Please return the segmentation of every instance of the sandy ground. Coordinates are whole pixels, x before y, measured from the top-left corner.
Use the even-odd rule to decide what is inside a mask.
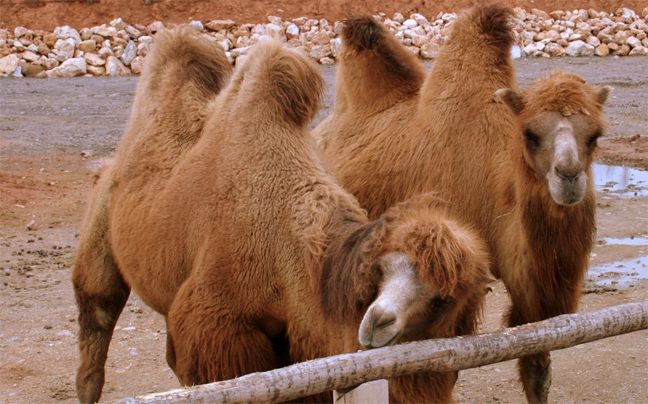
[[[96,161],[112,154],[123,130],[134,94],[137,77],[122,78],[30,79],[0,79],[0,403],[75,403],[74,376],[78,361],[76,344],[77,314],[70,278],[70,267],[81,217],[90,188],[92,168]],[[648,58],[606,59],[525,59],[516,62],[521,85],[554,69],[566,69],[580,74],[595,85],[610,85],[615,88],[605,110],[609,125],[608,137],[602,140],[599,156],[607,162],[624,163],[644,170],[648,169],[648,98]],[[551,400],[560,403],[635,403],[648,402],[648,330],[555,352],[552,356],[554,377]],[[164,361],[165,328],[162,318],[132,295],[118,323],[108,359],[103,401],[177,388],[178,383]],[[648,182],[629,187],[632,196],[621,198],[611,183],[598,193],[598,244],[592,258],[592,267],[627,260],[634,262],[648,256],[648,246],[642,243],[648,235]],[[513,361],[461,372],[454,395],[459,403],[518,403],[524,401]],[[588,282],[581,303],[581,311],[590,311],[623,303],[648,299],[648,281],[635,279],[630,283],[619,283],[618,267],[601,279],[609,284]],[[500,283],[488,297],[483,331],[500,330],[500,319],[508,303],[506,292]],[[335,67],[322,70],[330,86],[326,107],[331,107]],[[615,244],[613,240],[632,239],[635,243]]]

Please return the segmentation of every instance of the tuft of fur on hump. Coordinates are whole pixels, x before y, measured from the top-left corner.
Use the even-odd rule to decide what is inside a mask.
[[[352,108],[357,108],[361,109],[367,107],[378,110],[386,108],[402,100],[417,93],[425,80],[426,71],[416,56],[400,44],[384,25],[369,15],[352,15],[345,20],[342,33],[343,45],[341,56],[343,73],[338,73],[338,78],[349,79],[346,84],[347,90],[344,95]]]
[[[185,146],[191,146],[198,138],[205,122],[205,111],[207,105],[226,85],[232,72],[232,68],[222,48],[217,44],[209,40],[192,27],[186,26],[171,31],[167,30],[158,33],[153,48],[147,58],[140,80],[134,105],[134,115],[149,122],[154,121],[153,128],[160,128],[159,132],[166,137],[158,141],[173,141]],[[131,122],[139,120],[131,117]]]
[[[322,103],[322,95],[325,87],[325,83],[321,75],[319,66],[298,50],[283,48],[280,42],[276,40],[267,40],[266,44],[255,47],[244,67],[248,72],[249,80],[254,80],[254,93],[262,96],[268,103],[269,108],[276,107],[276,112],[280,114],[284,121],[289,122],[301,127],[307,124],[317,113]],[[250,60],[254,54],[254,60]]]

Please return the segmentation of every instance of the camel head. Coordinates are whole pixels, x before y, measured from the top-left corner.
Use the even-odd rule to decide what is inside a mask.
[[[588,85],[578,76],[561,72],[557,72],[531,85],[521,93],[511,89],[499,89],[496,94],[513,112],[517,116],[519,124],[519,135],[516,139],[522,146],[524,161],[534,174],[545,181],[552,199],[558,204],[564,206],[571,206],[579,203],[585,196],[591,183],[588,179],[591,175],[590,167],[597,144],[597,140],[603,133],[602,107],[609,95],[610,87],[598,89]]]
[[[375,348],[401,342],[436,337],[454,336],[457,329],[471,331],[473,326],[457,326],[458,317],[470,310],[480,310],[490,282],[489,261],[486,247],[478,236],[470,230],[447,218],[437,198],[426,193],[390,208],[378,219],[362,226],[345,239],[338,249],[326,260],[320,286],[324,311],[328,311],[328,317],[338,320],[353,319],[359,324],[358,342],[366,348]]]

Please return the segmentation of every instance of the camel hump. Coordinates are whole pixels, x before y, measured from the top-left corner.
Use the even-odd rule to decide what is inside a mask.
[[[258,100],[265,99],[269,101],[267,107],[276,109],[277,117],[298,126],[304,126],[313,119],[321,105],[325,83],[320,72],[319,66],[308,58],[306,54],[299,50],[283,47],[279,41],[273,39],[260,41],[251,53],[243,68],[243,74],[251,79],[248,85],[243,85],[240,91],[252,100]]]
[[[514,34],[510,22],[513,15],[511,9],[499,4],[489,4],[474,7],[461,14],[455,22],[453,30],[454,34],[469,41],[474,41],[475,37],[481,36],[481,40],[486,40],[489,45],[502,51],[508,53],[511,47],[514,43]]]
[[[363,50],[370,50],[377,46],[384,37],[385,33],[381,26],[372,16],[361,14],[359,15],[352,15],[347,18],[343,26],[342,37],[345,44],[350,47],[360,51]]]
[[[193,82],[195,90],[207,94],[218,94],[226,84],[232,72],[232,68],[222,47],[203,36],[195,29],[189,26],[184,26],[171,30],[165,30],[157,33],[155,44],[151,52],[148,56],[143,74],[146,78],[151,90],[155,91],[171,81],[179,86]]]
[[[339,58],[341,62],[338,72],[336,99],[347,107],[369,114],[383,110],[418,93],[425,80],[426,71],[416,56],[396,39],[383,24],[370,15],[359,14],[351,15],[345,20],[342,33],[342,47]]]

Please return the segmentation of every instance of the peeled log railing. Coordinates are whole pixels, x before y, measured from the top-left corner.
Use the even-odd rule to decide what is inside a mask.
[[[625,304],[587,313],[563,315],[539,322],[503,330],[499,332],[462,337],[420,341],[350,354],[345,354],[309,361],[270,371],[251,374],[230,380],[115,401],[115,404],[174,403],[213,403],[282,402],[328,391],[348,388],[370,381],[428,371],[455,371],[487,365],[538,353],[561,349],[635,331],[648,329],[648,301]]]

